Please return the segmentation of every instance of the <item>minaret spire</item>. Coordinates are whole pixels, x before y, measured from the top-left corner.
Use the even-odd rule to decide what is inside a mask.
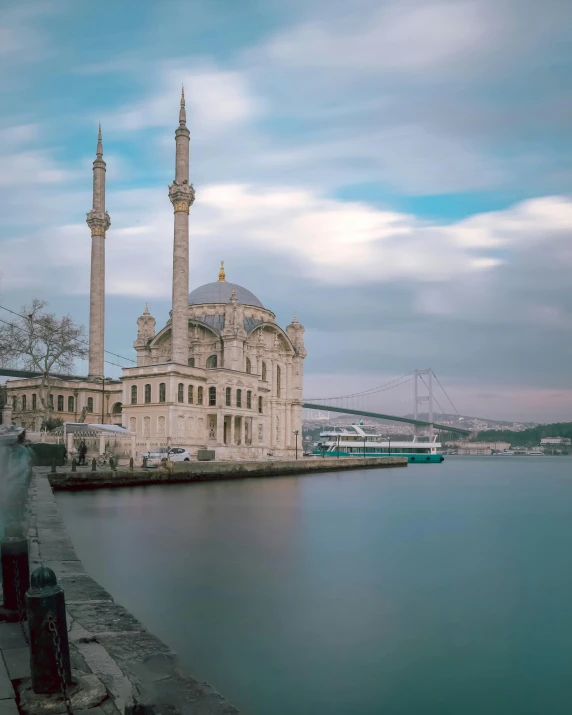
[[[189,182],[189,145],[190,133],[186,125],[186,116],[184,91],[182,87],[179,117],[179,125],[175,131],[176,149],[176,166],[174,183],[169,187],[169,195],[174,211],[174,240],[173,263],[172,305],[171,318],[172,362],[188,366],[189,343],[188,332],[189,256],[189,210],[194,200],[195,195],[193,187]]]
[[[182,86],[181,98],[180,103],[179,122],[180,126],[186,126],[186,112],[185,105],[184,86]]]
[[[103,156],[102,136],[101,127],[101,123],[100,121],[98,128],[98,140],[97,144],[96,157],[100,160]]]
[[[103,158],[103,153],[101,124],[99,124],[96,157],[93,163],[93,196],[92,209],[87,215],[86,221],[91,230],[92,243],[91,258],[90,303],[89,346],[89,377],[104,377],[104,318],[105,296],[105,240],[106,232],[110,225],[110,218],[105,209],[105,186],[106,164]]]

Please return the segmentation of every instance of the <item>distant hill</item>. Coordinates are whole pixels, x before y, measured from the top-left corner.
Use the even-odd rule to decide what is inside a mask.
[[[541,439],[547,437],[559,437],[572,438],[572,422],[565,422],[540,425],[526,429],[517,431],[507,430],[487,430],[479,431],[477,436],[473,437],[473,441],[505,441],[509,442],[514,446],[518,446],[539,445]]]

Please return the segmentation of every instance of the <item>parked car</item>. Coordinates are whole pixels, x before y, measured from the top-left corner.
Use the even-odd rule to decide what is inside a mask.
[[[168,459],[174,462],[190,461],[190,454],[185,448],[171,447],[161,447],[153,451],[145,454],[142,456],[147,457],[147,466],[160,466],[161,462]]]

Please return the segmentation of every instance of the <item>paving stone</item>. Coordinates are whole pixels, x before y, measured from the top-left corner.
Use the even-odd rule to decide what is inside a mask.
[[[15,699],[4,699],[0,701],[0,715],[19,715]]]
[[[139,631],[146,630],[142,624],[124,608],[114,602],[93,603],[84,605],[80,604],[72,604],[68,602],[66,607],[74,619],[87,630],[94,634],[101,633],[118,632]]]
[[[8,698],[14,698],[15,696],[11,681],[5,664],[3,660],[0,660],[0,701],[4,700]],[[13,625],[11,624],[1,624],[4,625]]]
[[[20,648],[26,646],[26,644],[19,623],[0,623],[0,649]]]
[[[74,576],[67,577],[63,575],[59,580],[59,584],[64,591],[66,602],[71,601],[85,601],[104,600],[111,601],[113,600],[109,593],[87,575]]]
[[[2,653],[11,680],[22,679],[31,677],[30,666],[30,654],[28,646],[24,647],[4,649]]]

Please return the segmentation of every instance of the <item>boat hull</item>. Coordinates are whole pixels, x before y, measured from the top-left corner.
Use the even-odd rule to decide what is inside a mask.
[[[325,452],[318,450],[314,450],[313,454],[317,456],[340,457],[366,457],[370,458],[383,457],[396,457],[407,458],[409,463],[440,463],[444,461],[444,456],[441,454],[418,454],[394,452],[389,453],[387,452],[374,453],[368,452],[367,454],[359,453],[351,453],[341,450],[338,452],[337,450]]]

